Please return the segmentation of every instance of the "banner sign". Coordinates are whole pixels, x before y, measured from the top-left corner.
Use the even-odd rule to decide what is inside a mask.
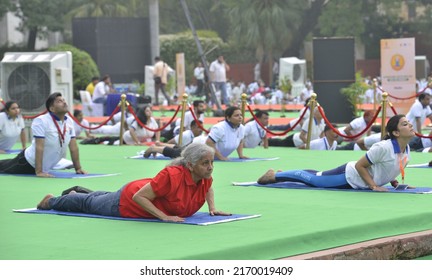
[[[389,97],[388,99],[393,105],[398,114],[406,114],[416,99],[414,98],[402,100],[396,98],[407,98],[416,95],[415,55],[415,38],[401,38],[399,39],[381,39],[381,67],[382,89],[395,98]],[[388,109],[388,116],[392,116],[394,114]]]
[[[185,88],[186,84],[185,79],[185,66],[184,53],[177,53],[176,56],[176,64],[177,84],[177,91],[179,99],[180,100],[182,100],[182,97],[185,92]]]

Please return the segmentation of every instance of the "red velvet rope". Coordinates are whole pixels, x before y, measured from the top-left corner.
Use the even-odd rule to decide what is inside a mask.
[[[47,113],[48,111],[47,110],[43,111],[43,112],[33,116],[23,116],[24,119],[33,119]]]
[[[197,118],[191,106],[188,107],[188,108],[192,115],[198,127],[202,129],[206,134],[209,134],[209,130],[205,129]]]
[[[119,110],[120,108],[118,105],[113,111],[109,117],[107,117],[109,118],[100,124],[100,125],[92,127],[89,127],[82,125],[69,111],[68,114],[75,122],[76,123],[80,126],[84,128],[84,129],[93,130],[97,129],[107,124]]]
[[[419,95],[424,92],[427,91],[425,90],[429,88],[429,86],[426,86],[426,87],[417,93],[417,95]]]
[[[321,107],[322,106],[317,106],[318,109],[325,122],[331,129],[333,131],[338,135],[344,138],[350,139],[354,139],[357,138],[365,133],[373,124],[378,116],[378,115],[381,110],[381,106],[379,106],[374,116],[364,130],[355,135],[345,135],[341,133],[340,132],[339,130],[332,125],[326,117]]]
[[[172,123],[177,114],[178,113],[181,106],[178,106],[176,111],[172,118],[171,118],[169,122],[160,128],[156,129],[153,129],[148,127],[139,120],[134,111],[132,106],[130,105],[128,105],[128,108],[130,112],[134,117],[138,124],[147,130],[154,132],[158,132],[164,130],[168,125]]]
[[[280,133],[273,132],[268,129],[261,124],[253,112],[253,111],[249,105],[246,106],[254,119],[259,125],[262,128],[268,133],[272,135],[281,136],[285,135],[289,132],[293,130],[300,122],[303,118],[307,110],[308,112],[309,108],[308,106],[307,109],[303,111],[302,115],[301,115],[296,123],[291,127],[284,131]]]
[[[394,96],[387,92],[389,97],[399,100],[408,100],[414,98],[415,98],[419,95],[418,94],[412,95],[414,96],[407,97],[401,98],[403,97],[398,97]],[[376,87],[379,89],[383,92],[385,91],[380,87]]]
[[[34,116],[23,116],[22,115],[23,119],[33,119],[46,113],[47,113],[47,110],[44,111]],[[4,105],[2,106],[6,106],[6,101],[5,103],[3,99],[0,100],[0,102]]]
[[[415,134],[417,137],[424,138],[432,139],[432,136],[427,136],[420,134],[416,132],[415,133]],[[397,113],[395,109],[392,105],[393,104],[389,104],[389,105],[391,109],[395,116],[396,114],[397,116]]]

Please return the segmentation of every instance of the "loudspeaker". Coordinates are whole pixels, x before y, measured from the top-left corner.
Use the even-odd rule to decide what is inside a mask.
[[[339,123],[349,123],[355,117],[351,105],[345,96],[341,94],[340,90],[355,82],[355,51],[354,38],[313,38],[313,87],[318,96],[318,101],[325,111],[326,115],[330,122]]]
[[[88,52],[95,61],[99,68],[101,74],[109,74],[113,82],[118,83],[131,83],[136,80],[142,84],[144,75],[144,65],[154,64],[150,54],[150,37],[149,22],[148,18],[107,18],[74,18],[72,22],[73,41],[73,45]]]

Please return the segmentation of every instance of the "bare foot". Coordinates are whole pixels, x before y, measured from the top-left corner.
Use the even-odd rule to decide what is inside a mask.
[[[269,169],[266,173],[259,178],[257,182],[260,184],[267,184],[274,183],[276,182],[275,175],[275,171],[273,169]]]
[[[54,197],[54,195],[50,194],[49,194],[45,196],[42,200],[37,206],[37,209],[42,210],[49,210],[52,208],[49,205],[49,199]]]
[[[145,151],[143,156],[145,157],[143,158],[149,158],[152,153],[154,153],[153,149],[153,145],[151,146]]]

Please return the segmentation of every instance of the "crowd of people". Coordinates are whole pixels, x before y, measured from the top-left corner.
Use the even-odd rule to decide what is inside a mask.
[[[95,134],[110,135],[109,143],[114,144],[120,141],[118,135],[123,126],[123,145],[151,145],[142,155],[147,158],[160,154],[172,158],[172,162],[154,177],[128,182],[116,192],[101,191],[80,193],[73,190],[57,198],[48,193],[36,207],[40,209],[79,212],[122,217],[157,218],[165,221],[180,222],[197,212],[206,201],[211,215],[230,215],[216,209],[212,184],[213,160],[230,161],[235,150],[239,159],[248,159],[245,150],[261,146],[265,149],[274,146],[316,150],[367,150],[366,156],[328,171],[306,170],[268,171],[258,179],[258,183],[265,184],[288,181],[301,182],[314,187],[335,187],[387,191],[384,185],[390,182],[394,187],[399,184],[396,179],[410,160],[410,150],[432,153],[432,131],[425,137],[418,137],[427,118],[432,121],[430,92],[422,92],[406,115],[396,115],[388,120],[386,127],[386,140],[381,140],[381,132],[371,125],[376,112],[368,110],[345,126],[340,127],[325,121],[323,108],[310,114],[308,104],[314,89],[309,81],[294,102],[304,102],[305,106],[298,117],[280,126],[269,126],[269,112],[256,110],[253,118],[245,122],[240,108],[235,106],[240,93],[247,92],[250,103],[257,104],[279,103],[283,100],[295,100],[277,88],[270,89],[261,81],[256,81],[246,86],[242,82],[233,87],[226,77],[230,67],[221,55],[210,64],[211,81],[219,93],[220,102],[226,105],[223,120],[215,124],[207,131],[205,116],[206,107],[217,100],[199,98],[194,101],[191,110],[186,112],[183,121],[179,118],[163,131],[159,130],[160,124],[152,115],[152,107],[148,105],[137,108],[136,114],[126,114],[122,124],[120,112],[113,116],[111,123],[95,129],[84,117],[80,110],[75,110],[72,118],[68,116],[69,106],[61,94],[57,92],[50,95],[45,102],[47,112],[35,118],[31,123],[32,143],[27,147],[24,122],[18,102],[8,100],[0,117],[0,153],[10,150],[20,139],[22,151],[13,158],[0,160],[0,173],[17,174],[33,174],[39,177],[52,177],[50,171],[70,152],[71,164],[77,174],[87,174],[81,165],[77,140],[94,144],[105,142]],[[168,104],[174,103],[165,91],[166,77],[170,67],[157,56],[154,71],[156,105],[160,103],[157,92],[161,91]],[[112,85],[108,75],[101,79],[93,78],[87,89],[92,94],[94,103],[104,103]],[[207,80],[201,64],[197,64],[194,73],[198,85],[191,95],[205,97]],[[292,134],[277,137],[272,136],[271,130],[288,130],[298,123]]]

